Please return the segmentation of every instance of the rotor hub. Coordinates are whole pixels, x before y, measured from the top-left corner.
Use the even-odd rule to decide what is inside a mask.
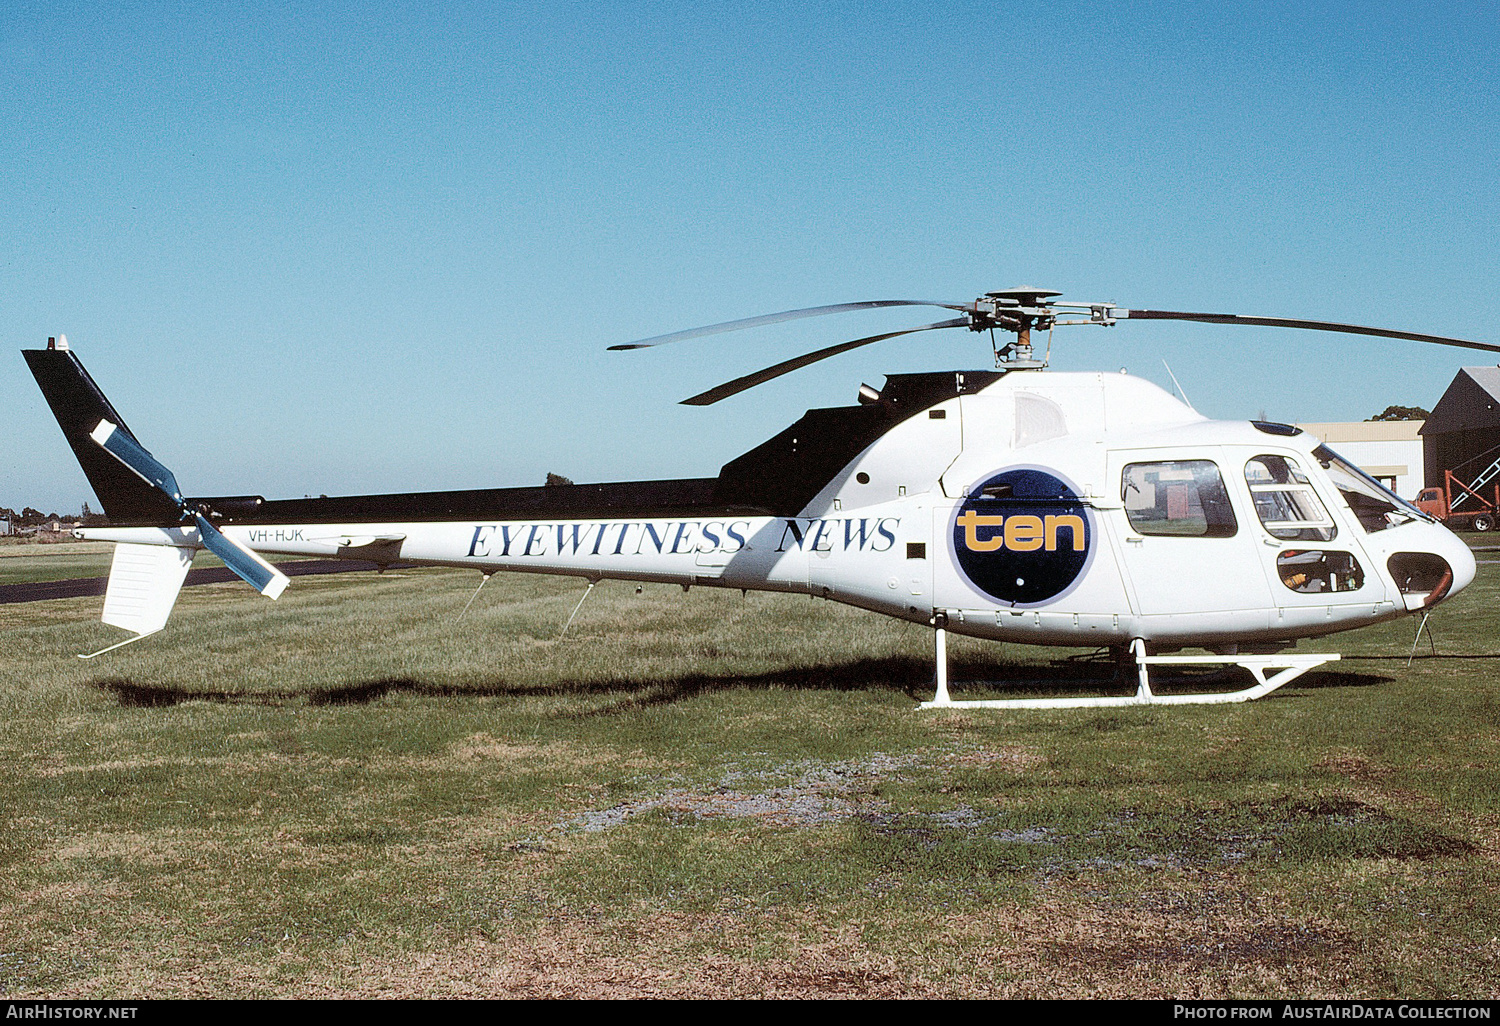
[[[1062,293],[1033,286],[1016,286],[1008,289],[988,292],[964,310],[969,316],[969,329],[976,332],[1000,330],[1012,332],[1017,336],[1014,342],[995,347],[996,365],[1014,369],[1042,368],[1047,361],[1034,359],[1030,337],[1032,329],[1049,330],[1057,321],[1051,300]]]

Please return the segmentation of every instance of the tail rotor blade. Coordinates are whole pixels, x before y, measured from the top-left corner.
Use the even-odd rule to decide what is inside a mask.
[[[194,518],[202,544],[221,559],[229,569],[263,594],[272,599],[278,598],[288,585],[289,579],[277,569],[251,550],[220,532],[202,514],[195,514]]]
[[[172,472],[158,461],[126,432],[108,420],[101,420],[89,436],[125,466],[149,484],[161,490],[181,508],[183,504],[183,496]]]
[[[694,328],[607,347],[612,351],[641,349],[726,332],[745,329],[793,320],[859,310],[904,306],[933,306],[956,310],[966,310],[973,304],[909,300],[881,300],[838,304],[785,311]]]
[[[842,343],[797,357],[725,383],[680,402],[686,405],[710,405],[775,378],[822,360],[862,346],[900,336],[928,330],[970,326],[969,318],[957,318],[920,327],[875,335]]]

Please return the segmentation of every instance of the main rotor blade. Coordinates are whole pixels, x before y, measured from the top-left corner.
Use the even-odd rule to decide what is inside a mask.
[[[194,517],[202,544],[220,558],[230,570],[268,597],[275,599],[284,591],[290,581],[287,577],[257,554],[220,532],[202,514],[195,514]]]
[[[858,310],[902,306],[935,306],[955,310],[966,310],[971,304],[908,300],[882,300],[838,304],[785,311],[695,328],[608,347],[611,352],[646,348],[714,334],[750,328],[792,320]]]
[[[842,343],[797,357],[725,383],[681,402],[686,405],[708,405],[788,373],[822,360],[859,347],[899,336],[929,330],[969,326],[969,318],[959,318],[915,328],[880,334]]]
[[[107,420],[101,420],[89,436],[97,443],[143,480],[162,491],[181,509],[183,502],[183,496],[172,472],[157,460],[125,431]]]
[[[1231,324],[1309,329],[1425,342],[1500,353],[1500,345],[1447,337],[1338,323],[1284,318],[1153,310],[1115,309],[1111,315],[1119,319],[1150,319],[1190,321],[1219,324]]]

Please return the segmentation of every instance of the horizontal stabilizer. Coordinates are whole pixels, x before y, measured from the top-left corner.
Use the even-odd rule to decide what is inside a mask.
[[[148,634],[162,629],[166,623],[194,556],[195,548],[121,543],[116,546],[105,598],[103,622],[140,634]]]

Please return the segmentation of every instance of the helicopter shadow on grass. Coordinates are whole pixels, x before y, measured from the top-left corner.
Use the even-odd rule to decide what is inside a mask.
[[[462,684],[441,683],[416,676],[395,676],[318,689],[288,689],[241,691],[222,689],[187,689],[114,678],[92,682],[90,686],[115,695],[122,706],[165,707],[195,701],[271,706],[301,704],[316,706],[363,705],[394,695],[453,698],[578,698],[619,697],[621,707],[665,704],[701,695],[737,689],[851,691],[865,689],[886,689],[912,693],[931,678],[931,670],[916,658],[900,656],[812,666],[793,666],[757,674],[689,674],[672,677],[652,676],[620,677],[523,685],[499,677]]]
[[[819,692],[893,691],[917,702],[932,697],[933,671],[931,661],[903,655],[781,668],[757,674],[693,673],[670,677],[634,676],[529,685],[514,684],[501,677],[455,685],[405,675],[358,681],[330,688],[261,690],[189,689],[140,682],[126,678],[109,678],[92,682],[90,686],[113,695],[123,707],[159,708],[197,701],[239,705],[281,706],[286,705],[335,706],[365,705],[396,695],[450,698],[503,698],[616,699],[566,715],[592,717],[675,703],[706,695],[736,690],[756,691],[775,690]],[[1134,668],[1094,656],[1073,655],[1043,663],[1018,663],[958,657],[950,665],[950,674],[961,699],[965,687],[984,690],[988,697],[1045,697],[1086,693],[1133,694],[1136,680]],[[1153,674],[1152,688],[1162,695],[1184,690],[1239,690],[1247,685],[1244,672],[1188,672]],[[1373,674],[1315,671],[1296,681],[1295,688],[1366,687],[1390,682],[1393,678]]]

